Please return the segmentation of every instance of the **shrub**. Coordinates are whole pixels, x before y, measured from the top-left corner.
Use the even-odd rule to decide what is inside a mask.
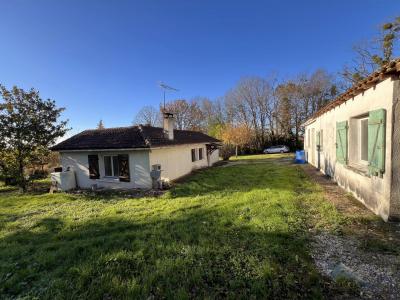
[[[229,159],[233,154],[234,156],[234,147],[231,145],[224,144],[220,149],[220,156],[221,156],[223,160],[229,160]]]

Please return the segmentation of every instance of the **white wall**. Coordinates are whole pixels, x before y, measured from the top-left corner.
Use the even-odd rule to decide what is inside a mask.
[[[313,123],[306,126],[305,146],[306,156],[310,164],[318,167],[318,154],[319,156],[319,166],[321,171],[332,177],[341,186],[350,192],[369,208],[384,219],[388,219],[390,208],[391,167],[392,121],[393,90],[394,86],[392,79],[389,78],[378,84],[375,88],[371,88],[317,118]],[[382,178],[374,176],[370,177],[363,173],[337,162],[336,161],[336,122],[349,121],[350,126],[350,119],[378,109],[386,109],[386,151],[385,172]],[[323,150],[319,153],[317,152],[315,140],[317,131],[323,129]],[[349,130],[348,143],[349,148],[348,153],[352,154],[354,149],[350,149],[355,137],[351,135],[351,130]],[[315,134],[310,136],[311,143],[309,143],[309,132],[312,133],[314,128]]]
[[[170,147],[161,148],[157,149],[152,149],[150,153],[150,166],[156,164],[160,164],[162,170],[161,175],[162,179],[167,180],[173,180],[188,174],[193,170],[213,165],[219,158],[219,151],[217,150],[213,152],[210,158],[210,163],[208,165],[206,148],[205,144],[192,144],[190,145],[182,145]],[[203,148],[203,159],[198,161],[192,162],[191,153],[191,149],[194,149]]]
[[[78,186],[82,188],[90,188],[93,184],[97,184],[99,187],[112,188],[151,188],[151,179],[149,173],[149,150],[142,150],[140,151],[123,151],[101,152],[61,152],[61,166],[65,169],[70,166],[75,172]],[[117,179],[109,178],[104,178],[104,155],[111,155],[126,154],[129,153],[129,161],[131,181],[129,182],[121,182]],[[88,155],[97,154],[99,158],[99,163],[100,179],[89,179],[89,172]]]
[[[150,175],[150,169],[153,164],[161,164],[162,168],[162,179],[172,180],[190,173],[192,170],[210,166],[219,160],[219,151],[217,150],[212,153],[208,164],[205,144],[194,144],[192,145],[182,145],[149,150],[113,151],[104,151],[82,152],[64,151],[60,152],[61,158],[61,165],[64,171],[68,167],[75,171],[77,186],[81,188],[91,188],[92,185],[96,184],[100,187],[115,189],[120,188],[128,189],[131,188],[152,188],[152,181]],[[105,178],[104,169],[104,156],[109,155],[117,155],[120,154],[129,154],[129,159],[131,182],[121,182],[116,178]],[[88,155],[97,154],[99,158],[99,163],[100,179],[89,179],[89,170]],[[195,148],[198,155],[198,148],[203,148],[203,159],[191,162],[191,149]]]

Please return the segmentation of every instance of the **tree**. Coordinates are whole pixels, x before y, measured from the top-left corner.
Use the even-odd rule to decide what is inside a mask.
[[[215,137],[219,135],[221,130],[226,123],[226,117],[224,105],[220,98],[213,101],[207,98],[195,98],[194,101],[198,102],[203,116],[204,116],[203,121],[203,131],[209,135]]]
[[[199,103],[195,100],[188,101],[184,99],[180,99],[167,103],[165,107],[165,111],[173,113],[175,117],[175,124],[176,128],[181,130],[185,130],[204,131],[204,115],[200,107]]]
[[[229,145],[233,145],[235,148],[235,154],[237,157],[238,153],[238,148],[246,146],[250,144],[252,140],[252,136],[253,136],[251,129],[246,125],[242,124],[237,126],[228,125],[222,130],[221,135],[220,137],[225,144]]]
[[[255,136],[255,147],[260,148],[265,145],[267,138],[267,130],[273,126],[272,121],[273,109],[275,104],[274,93],[274,80],[270,80],[259,77],[248,77],[240,80],[233,90],[228,92],[225,98],[225,102],[228,118],[231,124],[243,124],[252,129]]]
[[[105,127],[102,118],[97,125],[97,129],[105,129]]]
[[[398,51],[400,32],[400,17],[396,17],[393,21],[386,23],[381,26],[381,30],[379,36],[370,41],[364,42],[354,46],[355,57],[350,65],[345,65],[341,73],[344,80],[350,85],[352,85],[367,77],[367,76],[392,60]]]
[[[275,92],[278,99],[278,105],[276,111],[276,122],[279,136],[289,143],[294,140],[295,144],[290,146],[301,147],[300,137],[303,133],[301,124],[317,111],[336,97],[339,92],[338,85],[334,77],[324,70],[320,69],[309,75],[303,74],[296,78],[283,82],[276,88]]]
[[[152,106],[145,106],[137,113],[133,123],[136,124],[143,124],[157,127],[161,126],[162,123],[161,114],[159,110]]]
[[[0,163],[3,173],[12,174],[23,191],[26,191],[27,185],[27,181],[25,177],[25,170],[26,166],[35,162],[45,153],[49,151],[48,148],[55,143],[56,139],[63,136],[67,130],[67,121],[59,121],[60,116],[64,109],[57,107],[55,101],[50,99],[44,100],[40,98],[39,92],[33,89],[28,92],[14,86],[9,92],[5,87],[0,85],[0,94],[3,100],[0,104],[0,153],[7,153],[7,158],[1,156]]]

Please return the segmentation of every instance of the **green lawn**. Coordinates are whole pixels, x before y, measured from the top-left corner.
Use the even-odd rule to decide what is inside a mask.
[[[323,200],[321,190],[307,179],[298,167],[266,163],[213,168],[199,172],[180,184],[160,198],[125,199],[114,196],[101,197],[64,194],[22,195],[4,188],[0,188],[0,298],[33,298],[48,299],[67,298],[71,299],[174,298],[319,298],[324,292],[322,279],[313,266],[309,253],[309,228],[323,227],[334,230],[340,227],[345,220],[332,206]]]

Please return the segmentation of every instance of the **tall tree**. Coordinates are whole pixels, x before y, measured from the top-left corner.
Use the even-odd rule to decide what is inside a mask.
[[[207,98],[195,98],[194,101],[198,102],[203,116],[203,131],[210,135],[215,137],[219,135],[221,129],[226,123],[226,118],[225,109],[221,98],[212,101]]]
[[[238,148],[248,146],[252,141],[252,135],[253,137],[252,131],[248,126],[244,124],[241,124],[236,126],[228,125],[223,128],[221,132],[221,136],[220,137],[225,144],[232,145],[235,147],[235,154],[237,157],[238,153]]]
[[[400,29],[400,17],[396,17],[390,22],[383,24],[380,31],[379,36],[374,38],[370,41],[364,42],[354,46],[355,56],[351,64],[345,65],[341,73],[342,76],[349,85],[352,85],[363,79],[376,70],[393,59],[395,55],[399,53]]]
[[[143,124],[157,127],[162,125],[161,112],[154,107],[152,106],[145,106],[137,113],[133,123],[136,124]]]
[[[183,130],[187,130],[204,131],[204,116],[202,111],[198,102],[194,100],[188,101],[184,99],[180,99],[172,101],[166,104],[165,110],[169,112],[174,113],[175,117],[175,125],[177,129]]]
[[[267,131],[271,126],[274,103],[274,90],[273,83],[266,79],[259,77],[248,77],[242,79],[226,96],[226,106],[228,117],[231,120],[232,124],[244,124],[254,131],[256,147],[260,148],[265,145],[267,138]]]
[[[2,155],[0,165],[9,172],[12,171],[15,175],[18,183],[24,192],[27,187],[27,181],[25,177],[25,167],[37,160],[44,152],[48,151],[49,146],[53,145],[57,138],[61,137],[67,132],[67,121],[59,121],[60,116],[64,108],[58,108],[54,100],[44,100],[39,96],[39,92],[33,89],[28,92],[14,86],[10,91],[0,84],[0,95],[3,99],[0,103],[0,152],[8,154],[6,160]]]

